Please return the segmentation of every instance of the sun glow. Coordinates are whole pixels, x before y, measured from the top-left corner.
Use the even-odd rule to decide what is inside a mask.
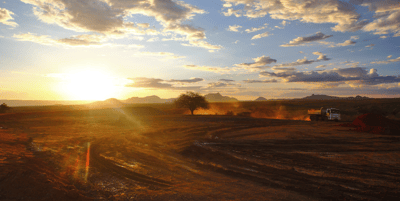
[[[63,91],[70,99],[81,100],[104,100],[109,98],[113,98],[116,94],[117,90],[117,80],[106,73],[98,70],[90,69],[86,69],[75,72],[66,74],[63,77],[66,82],[63,82],[61,87]]]

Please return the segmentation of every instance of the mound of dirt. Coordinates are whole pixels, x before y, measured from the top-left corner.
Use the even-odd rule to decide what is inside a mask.
[[[392,134],[399,133],[400,129],[399,122],[392,120],[388,119],[385,117],[379,114],[372,113],[368,113],[359,116],[350,124],[342,124],[342,126],[356,127],[356,131],[373,133],[378,134]]]

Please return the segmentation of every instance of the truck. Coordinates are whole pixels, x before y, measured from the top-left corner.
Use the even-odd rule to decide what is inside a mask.
[[[335,121],[340,121],[341,119],[341,117],[339,109],[333,108],[326,108],[321,107],[321,109],[317,110],[314,109],[308,110],[308,115],[310,116],[310,120],[313,121],[326,121],[330,120]]]

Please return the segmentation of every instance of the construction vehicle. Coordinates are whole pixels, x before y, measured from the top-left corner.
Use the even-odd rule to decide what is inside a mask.
[[[340,121],[341,119],[341,117],[339,109],[333,108],[328,108],[326,109],[322,107],[318,110],[310,109],[312,110],[308,110],[308,115],[310,116],[310,120],[313,121],[329,121],[327,120]]]

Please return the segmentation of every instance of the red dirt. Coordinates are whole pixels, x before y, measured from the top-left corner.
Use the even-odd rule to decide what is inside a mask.
[[[140,116],[129,115],[126,111],[113,110],[104,110],[49,112],[25,114],[8,114],[0,117],[0,126],[9,128],[0,131],[0,175],[0,200],[183,200],[336,200],[395,200],[399,197],[400,181],[400,137],[365,133],[343,130],[333,122],[318,122],[260,119],[245,117],[209,115],[193,116],[172,115]]]
[[[387,119],[387,118],[379,114],[369,113],[358,116],[351,124],[341,124],[341,126],[354,127],[356,128],[356,131],[373,133],[376,134],[397,134],[400,130],[400,125],[399,127],[400,122],[398,122],[394,120]]]

